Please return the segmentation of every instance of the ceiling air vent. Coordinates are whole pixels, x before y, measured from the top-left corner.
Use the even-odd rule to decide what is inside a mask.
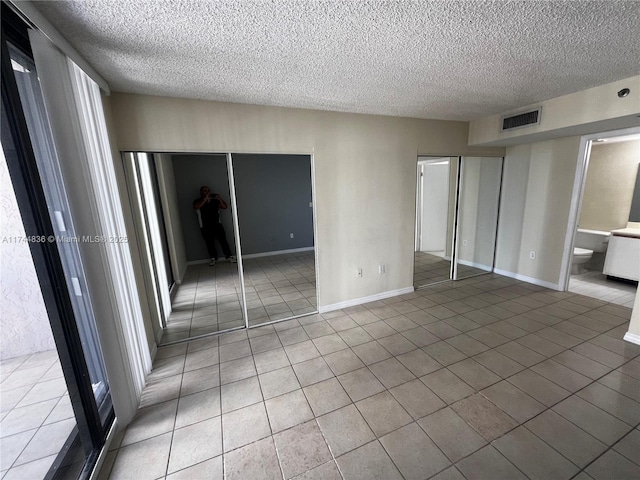
[[[540,116],[541,108],[539,107],[534,110],[522,113],[515,115],[502,118],[502,131],[506,131],[538,124],[540,123]]]

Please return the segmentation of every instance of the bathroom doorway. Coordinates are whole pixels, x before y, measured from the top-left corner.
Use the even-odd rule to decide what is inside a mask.
[[[574,186],[574,192],[565,252],[565,289],[571,292],[632,308],[640,275],[640,178],[638,171],[640,164],[640,128],[635,128],[613,132],[609,132],[583,137]]]

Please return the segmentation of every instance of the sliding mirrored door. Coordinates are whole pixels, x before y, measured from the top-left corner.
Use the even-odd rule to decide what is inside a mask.
[[[458,204],[458,214],[455,246],[454,279],[460,279],[487,273],[493,271],[502,174],[503,157],[462,157],[460,176]]]
[[[451,261],[453,241],[458,164],[458,157],[418,157],[418,174],[416,212],[416,237],[414,259],[414,286],[417,288],[449,280],[451,276]]]
[[[232,154],[233,175],[238,213],[238,218],[249,327],[317,312],[311,167],[311,156],[305,155]]]

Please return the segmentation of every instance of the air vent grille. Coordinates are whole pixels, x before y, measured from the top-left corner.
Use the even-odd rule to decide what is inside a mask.
[[[527,126],[539,124],[540,122],[540,108],[527,112],[516,115],[507,117],[503,117],[502,122],[502,131],[510,130]]]

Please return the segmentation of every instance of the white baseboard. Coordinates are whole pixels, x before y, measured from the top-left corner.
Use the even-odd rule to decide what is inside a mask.
[[[479,269],[487,272],[491,272],[492,268],[493,267],[473,262],[459,259],[458,262],[459,264]]]
[[[415,292],[414,286],[401,289],[379,293],[374,295],[354,299],[334,304],[322,306],[319,309],[319,313],[324,313],[349,307],[371,302],[405,294]]]
[[[315,247],[302,247],[302,248],[265,252],[253,254],[242,255],[242,259],[247,259],[254,258],[271,256],[310,251],[314,251]],[[196,265],[209,263],[210,259],[202,259],[204,260],[188,261],[186,265]],[[218,257],[221,261],[222,261],[222,257]]]
[[[494,269],[494,273],[519,280],[536,285],[555,290],[559,291],[563,291],[563,290],[558,283],[553,283],[530,277],[512,272],[507,271],[499,269]]]
[[[628,332],[624,335],[623,340],[639,345],[640,345],[640,335],[634,334],[630,332]]]

